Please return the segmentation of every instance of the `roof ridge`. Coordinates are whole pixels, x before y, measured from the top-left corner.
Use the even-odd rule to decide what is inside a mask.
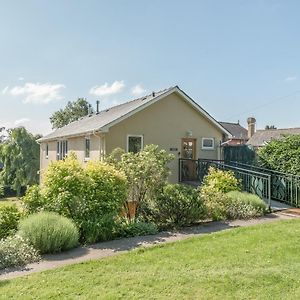
[[[274,128],[270,129],[258,129],[257,131],[263,132],[266,131],[279,131],[284,130],[299,129],[300,131],[300,127],[289,127],[285,128],[280,128],[272,129]]]
[[[89,114],[71,122],[68,124],[62,127],[61,128],[62,128],[68,125],[85,119],[96,116],[103,112],[105,112],[114,108],[120,107],[120,106],[140,100],[144,98],[150,97],[151,96],[153,92],[152,93],[145,95],[141,97],[130,100],[113,106],[111,106],[100,111],[98,112],[100,113],[94,112],[91,114]],[[159,91],[154,91],[154,93],[163,93],[168,91],[175,87],[176,86],[171,86],[171,87],[163,89]],[[60,128],[56,129],[56,130],[60,129]],[[156,97],[155,95],[154,99]]]
[[[109,107],[100,111],[99,113],[102,112],[104,112],[113,108],[115,108],[132,102],[140,100],[147,97],[151,96],[153,92],[152,91],[151,93],[138,98],[133,99],[116,105]],[[173,85],[172,87],[166,88],[162,90],[156,91],[154,91],[154,93],[163,93],[175,87]]]

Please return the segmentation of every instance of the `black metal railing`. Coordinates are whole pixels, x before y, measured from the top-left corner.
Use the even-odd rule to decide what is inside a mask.
[[[261,172],[271,175],[271,199],[279,201],[296,207],[300,207],[300,176],[295,175],[277,171],[254,165],[251,165],[234,161],[229,163],[231,165]]]
[[[198,182],[199,186],[203,180],[204,176],[208,174],[209,167],[213,167],[227,171],[232,171],[235,175],[241,182],[242,190],[258,195],[260,198],[264,199],[268,202],[269,206],[271,202],[271,175],[264,173],[246,169],[231,165],[226,164],[222,161],[214,160],[210,160],[200,159],[196,160],[184,159],[179,159],[179,182]]]
[[[199,159],[195,160],[185,159],[179,159],[179,182],[196,182],[200,185],[202,182],[204,177],[208,172],[210,166],[220,169],[234,172],[236,177],[241,180],[242,188],[245,191],[255,194],[269,202],[273,200],[279,201],[295,207],[300,207],[300,176],[275,171],[258,166],[235,162],[224,163],[224,161],[216,160]]]

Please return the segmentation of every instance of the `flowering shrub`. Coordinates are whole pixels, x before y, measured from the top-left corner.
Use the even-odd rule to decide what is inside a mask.
[[[234,173],[230,171],[225,171],[210,167],[208,173],[204,178],[203,182],[201,186],[201,193],[204,193],[212,191],[213,192],[217,192],[226,193],[231,191],[240,190],[240,181],[236,178],[235,177]]]
[[[13,234],[17,231],[18,223],[22,215],[22,214],[18,208],[14,205],[3,205],[5,206],[0,206],[0,239],[6,238],[8,236]]]
[[[41,190],[39,186],[37,185],[33,185],[26,190],[25,196],[22,197],[22,201],[25,209],[27,212],[28,213],[34,213],[39,211],[43,209],[45,205],[44,198],[41,194]]]
[[[10,267],[21,266],[25,265],[29,263],[36,262],[40,260],[40,256],[36,250],[30,245],[21,237],[17,235],[18,236],[9,237],[5,239],[0,240],[0,269],[2,269]]]
[[[262,215],[267,212],[267,207],[265,203],[258,196],[244,192],[232,191],[226,195],[228,199],[226,213],[228,219],[247,219],[257,217]]]
[[[107,158],[107,162],[113,165],[124,172],[127,178],[129,187],[128,194],[128,200],[137,202],[138,204],[142,203],[145,199],[150,199],[156,196],[160,191],[162,187],[166,184],[170,171],[168,167],[169,162],[174,159],[174,155],[168,153],[164,150],[160,150],[157,145],[147,145],[143,150],[137,153],[124,153],[119,149],[115,149],[111,155]]]
[[[30,215],[25,219],[20,222],[18,234],[29,242],[33,246],[40,251],[41,254],[58,252],[70,249],[75,247],[78,245],[79,233],[77,228],[73,221],[67,218],[52,212],[40,212]]]

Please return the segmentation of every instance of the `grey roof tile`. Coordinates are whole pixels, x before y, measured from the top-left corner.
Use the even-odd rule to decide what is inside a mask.
[[[264,146],[267,142],[269,142],[273,139],[279,139],[287,135],[296,135],[300,134],[300,128],[286,128],[282,129],[277,129],[261,130],[257,130],[253,136],[251,137],[247,143],[249,145],[256,147]]]
[[[243,127],[238,123],[224,122],[219,122],[222,126],[232,134],[232,138],[239,139],[248,140],[248,130]]]
[[[170,91],[174,87],[170,87],[170,88],[157,92],[151,94],[143,97],[138,98],[128,102],[117,105],[101,111],[97,114],[95,113],[88,116],[82,118],[54,131],[38,140],[40,142],[54,139],[58,138],[90,133],[97,130],[100,130],[114,121],[120,118],[138,108],[148,102]]]

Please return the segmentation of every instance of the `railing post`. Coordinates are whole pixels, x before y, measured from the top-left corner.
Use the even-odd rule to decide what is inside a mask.
[[[271,175],[268,175],[268,198],[269,210],[271,210]]]

